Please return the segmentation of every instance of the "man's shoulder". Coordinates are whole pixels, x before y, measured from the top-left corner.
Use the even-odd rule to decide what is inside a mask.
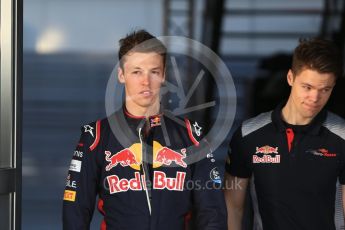
[[[81,126],[81,130],[83,134],[87,134],[93,137],[95,137],[95,133],[97,130],[98,129],[104,128],[104,126],[108,125],[108,117],[104,117],[106,118],[101,118],[85,124]]]
[[[199,141],[205,136],[206,132],[205,127],[202,122],[195,119],[192,119],[186,116],[176,116],[169,112],[165,112],[164,115],[164,120],[165,124],[169,130],[170,131],[176,129],[182,129],[185,134],[188,135],[188,139],[192,141],[194,145],[199,145]]]
[[[104,129],[104,127],[108,126],[108,118],[103,118],[91,122],[81,126],[81,139],[84,143],[91,151],[96,148],[99,143],[101,138],[101,134]]]
[[[242,137],[244,137],[258,130],[271,123],[272,123],[272,112],[274,111],[270,111],[268,112],[262,113],[254,117],[244,121],[240,127]]]
[[[327,114],[326,118],[323,123],[322,125],[332,133],[338,136],[344,140],[345,140],[345,120],[341,117],[333,113],[328,111]]]
[[[163,117],[164,117],[164,121],[169,123],[169,125],[174,126],[185,129],[186,131],[190,129],[193,133],[198,135],[199,136],[205,132],[205,126],[203,122],[203,121],[186,116],[174,115],[173,113],[169,112],[164,112]]]

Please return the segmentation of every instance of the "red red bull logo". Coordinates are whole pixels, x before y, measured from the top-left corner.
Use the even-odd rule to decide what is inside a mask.
[[[184,149],[181,150],[181,153],[178,152],[171,149],[167,147],[162,147],[164,148],[159,149],[156,156],[155,162],[160,163],[164,165],[170,166],[173,161],[174,163],[178,165],[185,168],[187,167],[187,165],[184,160],[186,157],[186,150]]]
[[[278,154],[278,147],[273,147],[267,145],[260,147],[256,147],[256,154],[260,153],[263,154],[271,154],[273,153]]]
[[[267,145],[260,147],[256,147],[256,153],[254,154],[264,154],[263,156],[261,155],[253,155],[253,160],[252,158],[253,163],[280,163],[280,156],[278,153],[278,147],[272,147],[268,145]],[[267,154],[276,154],[274,155],[269,155]]]
[[[135,172],[135,177],[131,179],[125,179],[127,178],[119,179],[120,178],[116,175],[112,175],[107,177],[107,181],[109,186],[109,190],[110,194],[112,194],[120,192],[125,192],[129,190],[139,191],[143,190],[143,186],[145,179],[142,177],[140,180],[140,174],[139,172]]]
[[[155,116],[155,117],[150,118],[150,126],[153,127],[161,125],[160,118],[159,116]]]
[[[253,155],[253,163],[280,163],[280,155],[277,155],[273,157],[269,155],[265,155],[262,157],[256,156],[258,155]]]
[[[105,151],[105,156],[106,154],[105,160],[109,162],[109,163],[106,167],[106,171],[108,171],[119,164],[123,167],[129,166],[133,164],[139,165],[139,163],[136,159],[136,157],[135,155],[130,149],[126,148],[117,153],[112,156],[110,151]]]
[[[180,172],[178,171],[176,175],[176,178],[171,178],[167,177],[165,173],[160,171],[155,171],[154,174],[154,179],[153,188],[156,189],[165,189],[179,191],[183,191],[184,181],[185,181],[186,173],[184,172]]]
[[[109,193],[112,194],[121,192],[125,192],[129,190],[137,191],[146,190],[145,181],[145,177],[138,172],[134,172],[134,178],[129,179],[125,178],[120,179],[117,175],[112,175],[107,177],[107,181],[109,186]],[[184,184],[186,173],[177,171],[176,177],[167,177],[165,173],[160,171],[155,171],[153,179],[153,188],[162,190],[164,189],[178,191],[183,191]]]

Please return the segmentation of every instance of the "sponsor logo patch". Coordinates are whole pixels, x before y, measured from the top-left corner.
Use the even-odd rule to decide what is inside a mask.
[[[69,169],[70,171],[79,172],[81,171],[81,166],[82,162],[78,160],[72,159]]]
[[[171,149],[167,147],[163,147],[162,149],[158,150],[157,156],[155,160],[155,162],[161,163],[161,164],[169,166],[173,162],[175,162],[175,164],[185,168],[187,167],[187,165],[184,160],[185,157],[186,159],[186,149],[181,149],[181,153],[178,152]]]
[[[86,132],[90,133],[91,136],[94,137],[93,129],[94,129],[92,126],[88,125],[84,125],[84,130],[85,134]]]
[[[126,148],[117,153],[112,156],[110,151],[105,151],[106,158],[105,156],[106,161],[110,162],[106,167],[106,171],[108,171],[119,164],[123,167],[129,166],[133,164],[139,165],[139,163],[136,159],[136,157],[135,155],[130,149]]]
[[[327,149],[323,148],[321,148],[316,150],[310,149],[306,151],[306,152],[313,155],[322,157],[331,158],[335,157],[338,155],[335,153],[330,153]]]
[[[280,163],[280,155],[277,155],[273,157],[269,155],[265,155],[261,157],[257,156],[258,155],[253,155],[253,163]]]
[[[175,178],[171,178],[167,177],[165,173],[160,171],[155,171],[154,174],[153,188],[156,189],[163,189],[179,191],[183,191],[183,189],[186,173],[184,172],[177,171],[176,176]]]
[[[219,171],[218,170],[216,166],[215,168],[213,168],[210,172],[210,179],[216,183],[222,184],[221,183],[221,179]]]
[[[73,156],[81,158],[83,157],[83,152],[81,151],[75,150],[73,154]]]
[[[197,136],[200,136],[201,135],[201,131],[202,127],[199,126],[197,122],[196,122],[193,124],[194,130]]]
[[[65,190],[64,193],[64,199],[65,201],[69,201],[74,202],[76,198],[76,191],[69,190]]]
[[[271,154],[273,153],[278,154],[278,147],[273,147],[266,145],[262,147],[256,147],[256,154],[260,153],[265,154]]]
[[[134,177],[130,179],[124,178],[120,179],[117,175],[111,175],[106,178],[108,183],[109,189],[109,193],[112,194],[121,192],[125,192],[129,190],[136,191],[146,190],[145,181],[145,177],[142,175],[141,177],[139,172],[135,172]],[[155,171],[153,178],[153,188],[156,189],[162,190],[164,189],[178,191],[183,191],[184,184],[186,173],[184,172],[177,171],[176,176],[171,178],[166,176],[165,172],[159,171]]]
[[[252,158],[252,162],[255,163],[280,163],[280,156],[278,152],[278,147],[272,147],[268,145],[267,145],[260,147],[256,147],[256,151]]]
[[[160,126],[161,124],[160,116],[154,116],[156,117],[151,117],[150,120],[150,127]]]
[[[139,143],[135,143],[127,148],[121,150],[113,154],[111,151],[104,151],[105,160],[110,163],[108,163],[105,168],[106,171],[109,171],[113,168],[117,166],[127,167],[128,166],[136,170],[140,170],[140,166],[142,162],[142,145]],[[153,140],[153,168],[157,168],[165,166],[169,166],[174,167],[178,166],[186,168],[187,164],[185,160],[186,156],[186,150],[187,149],[183,148],[179,150],[174,150],[163,146],[159,143]],[[209,158],[213,162],[213,158]]]
[[[71,178],[70,173],[67,177],[66,183],[66,187],[72,188],[76,189],[77,188],[77,184],[76,181],[71,180]]]

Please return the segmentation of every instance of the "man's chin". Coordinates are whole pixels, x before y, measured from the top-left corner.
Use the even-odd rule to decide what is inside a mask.
[[[305,111],[304,113],[304,117],[309,119],[313,119],[319,112],[318,110],[314,111],[310,111],[309,109],[309,111]]]
[[[152,100],[148,100],[150,101],[142,101],[138,103],[137,104],[143,108],[147,108],[148,109],[155,105],[154,101]]]

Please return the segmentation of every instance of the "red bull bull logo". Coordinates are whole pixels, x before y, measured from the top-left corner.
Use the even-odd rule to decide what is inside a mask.
[[[159,149],[156,156],[155,162],[160,163],[164,165],[170,166],[172,162],[175,162],[175,164],[185,168],[187,167],[187,165],[184,160],[186,157],[186,150],[184,149],[181,150],[181,153],[178,152],[171,149],[167,147],[162,147],[164,148]]]
[[[123,167],[129,166],[135,170],[140,170],[140,166],[142,162],[142,147],[141,143],[134,143],[134,144],[114,154],[111,153],[111,151],[105,151],[105,160],[110,163],[105,167],[106,171],[110,171],[113,168],[119,165]],[[173,150],[167,147],[163,147],[159,142],[155,141],[153,143],[153,168],[158,168],[164,165],[170,166],[173,162],[177,165],[185,168],[187,165],[185,161],[186,155],[186,149],[182,149],[181,153]]]
[[[105,151],[105,156],[106,154],[105,160],[109,162],[109,163],[106,167],[106,171],[108,171],[119,164],[123,167],[129,166],[133,164],[139,165],[139,163],[136,159],[136,157],[135,155],[130,149],[126,148],[117,153],[112,156],[110,151]]]
[[[271,154],[273,153],[278,154],[278,147],[273,147],[266,145],[262,147],[256,147],[256,154],[260,153],[265,154]]]

